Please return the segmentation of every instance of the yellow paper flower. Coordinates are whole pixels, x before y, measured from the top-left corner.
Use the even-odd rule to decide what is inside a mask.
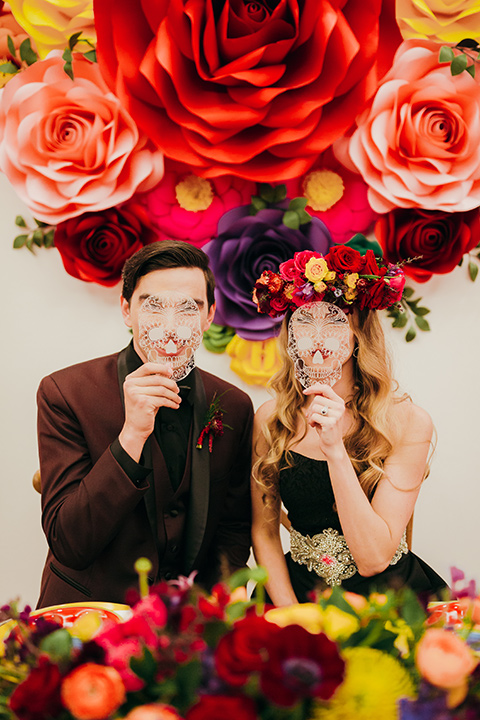
[[[78,32],[82,32],[82,39],[86,39],[94,45],[96,41],[96,34],[94,25],[93,0],[10,0],[9,4],[12,12],[17,21],[34,41],[39,55],[43,59],[52,49],[63,49],[67,47],[69,38]],[[87,43],[79,42],[75,47],[76,51],[85,52],[92,49]]]
[[[281,627],[285,627],[291,625],[299,625],[312,634],[317,634],[323,631],[323,618],[324,614],[320,606],[313,603],[302,603],[273,609],[268,611],[265,615],[265,619]]]
[[[175,186],[175,192],[177,201],[183,209],[194,212],[203,211],[209,208],[213,201],[214,195],[212,185],[207,179],[201,178],[191,174],[186,177]]]
[[[397,659],[374,648],[358,647],[346,649],[342,654],[347,662],[345,680],[328,704],[316,703],[310,720],[398,720],[397,702],[402,697],[414,697],[414,684],[408,672]]]
[[[226,347],[226,351],[232,359],[230,365],[231,369],[243,380],[249,384],[266,385],[269,380],[281,368],[281,361],[278,352],[275,338],[262,341],[248,341],[236,335]]]
[[[342,197],[344,193],[344,184],[340,175],[333,171],[328,169],[321,169],[310,172],[305,178],[303,185],[304,196],[307,198],[308,204],[314,211],[326,211],[335,205]]]
[[[465,38],[473,38],[478,41],[480,37],[480,2],[476,0],[397,0],[396,9],[397,24],[404,39],[413,38],[427,38],[439,42],[456,43]]]
[[[326,262],[324,258],[319,258],[313,257],[305,264],[305,277],[310,281],[314,283],[318,283],[324,279],[326,274],[329,270]]]

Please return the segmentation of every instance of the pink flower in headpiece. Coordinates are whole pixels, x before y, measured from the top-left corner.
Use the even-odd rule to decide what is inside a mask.
[[[368,185],[359,174],[348,169],[337,160],[331,151],[327,151],[317,161],[311,170],[299,177],[286,182],[288,197],[304,196],[307,200],[306,210],[309,214],[322,220],[328,228],[335,243],[346,243],[354,234],[367,232],[377,216],[371,207],[368,200]]]
[[[349,152],[351,159],[370,187],[369,200],[375,211],[385,213],[396,207],[453,212],[468,211],[480,205],[480,82],[465,71],[452,77],[449,64],[439,64],[438,57],[439,47],[437,43],[425,40],[409,40],[402,43],[396,54],[392,68],[381,83],[371,104],[357,120],[358,127],[349,141]]]
[[[146,191],[156,185],[163,175],[163,156],[161,152],[149,149],[146,136],[141,136],[134,121],[107,87],[96,64],[75,53],[73,63],[74,81],[66,74],[61,53],[54,50],[47,59],[35,63],[14,77],[3,90],[0,101],[0,167],[34,216],[47,223],[58,223],[86,212],[94,212],[110,208],[129,199],[137,191]]]
[[[156,188],[143,197],[152,220],[159,229],[159,239],[177,239],[186,241],[200,248],[216,235],[218,220],[224,213],[232,208],[250,203],[252,194],[256,193],[256,183],[231,176],[224,176],[208,180],[195,175],[188,169],[177,170],[168,165],[164,177]]]

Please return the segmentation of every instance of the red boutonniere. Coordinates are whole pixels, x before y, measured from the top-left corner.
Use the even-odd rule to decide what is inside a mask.
[[[217,397],[215,392],[211,403],[205,416],[204,424],[205,424],[197,440],[196,447],[198,449],[202,449],[205,437],[208,437],[208,442],[209,452],[212,453],[213,443],[213,438],[223,436],[225,426],[226,427],[231,429],[230,426],[223,424],[223,418],[224,412],[220,405],[220,400],[221,396]]]

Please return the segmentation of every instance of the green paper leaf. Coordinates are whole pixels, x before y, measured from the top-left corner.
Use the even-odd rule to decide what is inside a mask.
[[[306,207],[307,203],[307,199],[304,197],[296,197],[290,201],[288,208],[288,210],[302,210]]]
[[[430,313],[430,309],[429,309],[425,307],[416,307],[414,313],[418,316],[424,316]]]
[[[475,72],[476,72],[474,63],[468,67],[466,68],[466,72],[467,72],[473,77],[471,78],[475,78]]]
[[[68,46],[70,50],[73,50],[79,39],[82,33],[82,31],[81,31],[74,34],[69,38],[68,42]]]
[[[406,342],[411,342],[416,336],[416,331],[414,327],[412,325],[407,332],[405,336],[405,337]]]
[[[424,317],[417,315],[415,317],[415,322],[418,328],[423,331],[430,331],[430,327],[428,322]]]
[[[267,207],[267,202],[262,198],[258,196],[252,196],[251,199],[251,206],[255,212],[255,213]]]
[[[455,55],[451,47],[446,46],[442,46],[440,49],[439,54],[439,62],[442,63],[450,62],[454,59]]]
[[[392,323],[392,327],[397,328],[401,328],[405,327],[408,321],[408,318],[406,313],[399,313],[395,318],[395,319]]]
[[[382,249],[378,243],[374,240],[369,240],[366,236],[361,233],[356,233],[345,245],[357,250],[361,255],[365,255],[367,250],[371,249],[376,256],[382,257],[383,253]]]
[[[413,295],[414,291],[411,287],[406,286],[403,291],[403,297],[405,298],[409,298]]]
[[[54,235],[55,231],[53,228],[47,232],[44,237],[44,247],[46,248],[50,248],[54,246]]]
[[[266,202],[270,204],[274,202],[275,198],[275,188],[269,184],[265,183],[260,183],[260,195]]]
[[[14,249],[18,249],[24,246],[29,236],[25,234],[26,235],[20,235],[15,238],[13,244]]]
[[[18,72],[19,68],[14,64],[10,62],[8,62],[0,64],[0,72],[10,74],[14,74]]]
[[[276,186],[274,190],[274,201],[275,203],[279,203],[286,199],[287,193],[286,185],[285,184],[281,184],[281,185]]]
[[[32,253],[34,252],[33,247],[33,237],[31,236],[29,236],[26,241],[26,246]]]
[[[479,268],[477,264],[471,261],[470,261],[468,265],[468,269],[470,280],[475,281],[478,274],[478,272]]]
[[[454,58],[451,62],[451,74],[454,76],[458,75],[466,69],[468,61],[466,56],[462,53]]]
[[[11,55],[15,58],[16,56],[16,51],[12,37],[9,34],[7,37],[7,41],[8,49]]]
[[[310,223],[312,219],[312,217],[307,211],[303,210],[296,210],[297,214],[299,218],[300,225],[304,225]]]
[[[296,211],[287,210],[283,216],[283,223],[285,226],[295,230],[298,230],[300,226],[300,219]]]
[[[15,224],[20,227],[25,227],[27,226],[25,221],[23,217],[18,215],[15,219]]]
[[[97,62],[97,58],[96,51],[95,49],[91,50],[90,50],[85,53],[84,52],[84,57],[90,61],[95,63]]]
[[[35,244],[40,247],[44,244],[43,243],[44,234],[41,229],[37,229],[33,232],[32,237],[32,239]]]
[[[29,65],[29,66],[33,64],[38,60],[38,55],[32,50],[30,38],[26,38],[21,44],[19,50],[21,59]]]

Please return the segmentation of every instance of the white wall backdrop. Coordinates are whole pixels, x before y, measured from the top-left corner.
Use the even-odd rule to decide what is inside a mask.
[[[1,325],[2,335],[0,377],[0,605],[15,597],[32,604],[36,603],[46,547],[40,523],[40,496],[32,489],[31,478],[37,466],[35,390],[43,376],[61,367],[121,349],[130,340],[119,311],[119,287],[108,289],[78,281],[65,273],[57,250],[37,250],[36,257],[26,249],[13,250],[12,243],[17,231],[14,222],[16,214],[29,215],[4,177],[0,176],[0,237]],[[449,566],[455,564],[480,582],[478,514],[480,506],[480,472],[478,468],[480,451],[480,380],[478,371],[480,344],[480,279],[474,284],[467,277],[466,268],[457,268],[451,275],[435,278],[426,285],[413,285],[430,309],[431,333],[420,333],[415,341],[407,346],[401,332],[387,328],[395,360],[396,374],[402,388],[430,413],[437,428],[438,442],[430,476],[422,488],[415,515],[413,549],[449,580]],[[265,389],[246,385],[230,369],[228,355],[214,355],[202,349],[198,356],[198,365],[237,384],[250,394],[256,407],[268,397]]]

